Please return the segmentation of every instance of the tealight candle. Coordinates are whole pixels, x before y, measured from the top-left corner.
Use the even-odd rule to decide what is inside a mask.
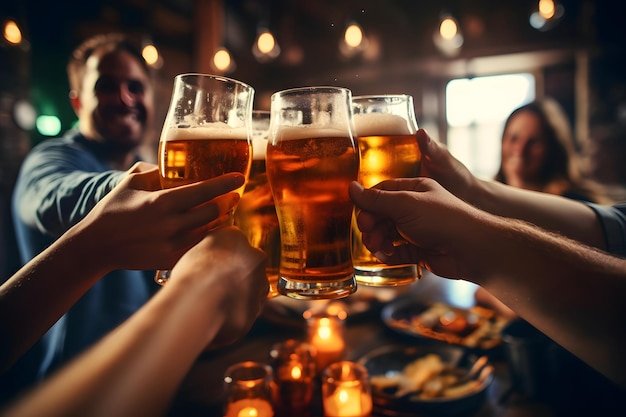
[[[274,412],[272,404],[273,390],[273,373],[272,369],[269,365],[256,362],[248,361],[235,364],[229,367],[226,371],[224,378],[226,398],[225,412],[224,417],[274,417]]]
[[[330,417],[359,417],[370,416],[372,409],[372,399],[367,370],[364,366],[353,362],[345,361],[330,364],[324,372],[322,380],[322,394],[324,415]]]
[[[274,375],[275,384],[277,388],[275,402],[278,415],[290,416],[295,415],[302,415],[310,406],[313,394],[313,379],[315,375],[314,348],[307,343],[297,341],[292,338],[287,341],[275,344],[270,353]]]
[[[250,398],[248,399],[244,399],[228,403],[225,415],[225,417],[270,417],[274,416],[273,409],[271,403],[265,400],[256,398]]]
[[[344,310],[340,310],[334,311],[330,308],[323,311],[314,313],[310,311],[305,312],[304,316],[307,320],[308,332],[308,341],[316,350],[316,360],[318,372],[321,372],[330,364],[341,360],[345,351],[344,330],[344,321],[346,314]]]

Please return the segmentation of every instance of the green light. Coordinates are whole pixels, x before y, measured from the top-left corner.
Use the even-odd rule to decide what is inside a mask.
[[[47,136],[55,136],[59,134],[61,130],[61,122],[59,118],[55,116],[46,115],[42,115],[37,117],[36,124],[37,131],[42,135]]]

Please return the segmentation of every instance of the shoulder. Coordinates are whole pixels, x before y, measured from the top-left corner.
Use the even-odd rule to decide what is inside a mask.
[[[23,163],[23,169],[36,169],[40,167],[52,165],[58,165],[61,169],[64,165],[68,168],[87,167],[97,163],[97,157],[91,152],[86,144],[86,140],[79,134],[75,132],[58,138],[53,138],[45,140],[34,146],[27,155]]]

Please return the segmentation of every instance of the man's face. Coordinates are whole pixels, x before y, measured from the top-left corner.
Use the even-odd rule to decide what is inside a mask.
[[[144,69],[134,56],[125,51],[104,52],[96,51],[87,61],[81,90],[79,96],[79,107],[77,111],[80,122],[80,132],[88,138],[107,143],[121,149],[131,150],[137,147],[141,142],[153,115],[153,94],[149,79]]]

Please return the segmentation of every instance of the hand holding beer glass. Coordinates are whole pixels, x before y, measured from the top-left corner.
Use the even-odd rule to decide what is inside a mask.
[[[281,91],[274,94],[271,99],[270,141],[267,149],[266,162],[268,179],[270,183],[279,220],[281,243],[281,257],[278,286],[280,294],[299,299],[328,299],[348,296],[357,289],[351,254],[351,223],[353,208],[348,192],[348,185],[358,177],[359,151],[352,133],[351,91],[344,88],[328,87],[308,87]]]
[[[160,139],[158,154],[158,163],[162,188],[170,188],[216,177],[231,172],[240,172],[247,178],[249,174],[252,156],[251,133],[251,118],[254,93],[253,88],[239,81],[223,77],[201,74],[182,74],[175,77],[172,97]],[[162,285],[169,279],[169,270],[159,270],[155,277],[155,281]],[[237,191],[242,194],[244,186]]]
[[[252,114],[252,137],[253,157],[249,180],[246,184],[244,192],[235,212],[235,223],[247,237],[249,242],[252,246],[264,251],[267,257],[266,272],[270,287],[268,294],[268,298],[279,295],[277,287],[280,258],[280,235],[276,211],[266,172],[266,152],[268,141],[270,118],[270,111],[254,110]]]
[[[352,101],[354,124],[360,150],[361,159],[359,175],[359,181],[365,188],[370,188],[384,180],[395,178],[407,178],[419,176],[421,153],[414,135],[417,129],[412,97],[408,95],[380,95],[378,96],[355,96]],[[370,286],[395,286],[412,283],[420,278],[422,272],[417,265],[386,265],[377,260],[362,243],[361,234],[354,220],[353,229],[353,259],[357,283]]]

